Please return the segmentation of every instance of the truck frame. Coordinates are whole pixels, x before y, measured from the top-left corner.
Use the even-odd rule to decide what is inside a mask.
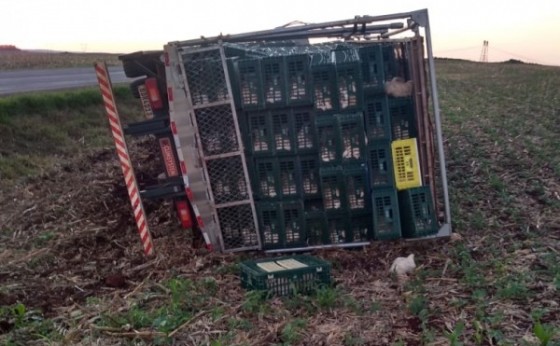
[[[238,118],[241,91],[236,89],[242,82],[238,80],[232,81],[232,69],[239,69],[230,58],[237,48],[252,45],[280,45],[288,41],[292,45],[305,44],[311,40],[349,42],[357,46],[377,42],[391,44],[396,55],[404,56],[402,67],[407,77],[414,85],[414,109],[416,120],[419,157],[423,183],[430,186],[435,210],[438,215],[439,229],[435,237],[449,236],[451,232],[451,218],[441,123],[428,11],[424,10],[378,16],[357,16],[351,19],[314,24],[292,25],[268,30],[171,42],[165,45],[163,51],[142,51],[121,56],[124,71],[128,78],[139,78],[130,85],[133,95],[141,100],[146,120],[124,127],[124,134],[135,136],[153,135],[158,142],[165,167],[165,179],[159,184],[140,191],[141,198],[173,199],[182,226],[202,237],[207,247],[225,252],[259,250],[263,248],[259,219],[255,205],[251,174],[245,153],[244,133],[247,129],[240,128]],[[352,242],[269,249],[269,253],[331,247],[363,246],[370,241]],[[231,185],[232,173],[238,177],[235,184]],[[229,178],[230,186],[223,183]]]

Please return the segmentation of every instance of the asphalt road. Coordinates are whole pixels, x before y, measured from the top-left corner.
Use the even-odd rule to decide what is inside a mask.
[[[28,92],[70,89],[74,88],[97,85],[97,81],[93,65],[93,67],[34,70],[0,71],[0,96]],[[114,67],[109,67],[109,71],[113,84],[132,81],[125,76],[122,67],[116,66]]]

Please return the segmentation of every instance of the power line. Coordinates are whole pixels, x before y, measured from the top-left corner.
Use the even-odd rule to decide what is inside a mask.
[[[497,48],[493,46],[493,50],[494,49],[498,51],[512,56],[518,58],[525,60],[529,62],[532,62],[540,64],[546,64],[542,62],[535,59],[530,58],[506,51],[502,49]]]
[[[437,50],[437,52],[438,54],[443,53],[452,52],[461,51],[477,49],[480,47],[478,46],[473,46],[471,47],[459,48],[443,50]]]

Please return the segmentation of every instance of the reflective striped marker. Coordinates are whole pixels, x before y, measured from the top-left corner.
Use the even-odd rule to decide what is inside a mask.
[[[149,256],[154,253],[152,238],[148,227],[146,214],[141,200],[137,183],[127,147],[125,141],[122,127],[118,113],[110,79],[105,63],[98,62],[94,65],[105,108],[114,140],[117,153],[123,173],[125,182],[134,214],[134,216],[145,254]]]
[[[199,229],[203,236],[207,250],[211,252],[213,249],[213,245],[206,230],[198,209],[195,203],[193,194],[191,189],[187,172],[187,168],[182,151],[176,124],[174,119],[176,115],[175,110],[173,88],[174,87],[168,86],[168,98],[170,118],[171,120],[170,125],[172,132],[177,152],[178,159],[180,164],[182,176],[185,188],[185,192],[195,215]],[[166,67],[168,85],[170,85],[170,77],[169,68],[171,67],[169,54],[166,50],[164,53],[164,63]]]
[[[177,150],[178,158],[180,164],[182,176],[185,188],[185,192],[193,209],[199,228],[202,233],[205,243],[207,250],[211,252],[213,251],[213,245],[205,228],[205,225],[201,217],[198,209],[195,203],[189,181],[187,173],[187,166],[185,162],[180,143],[176,124],[174,120],[171,120],[170,125],[174,139]],[[172,113],[174,109],[173,102],[172,98],[169,97],[170,113]],[[169,92],[168,95],[172,95]]]

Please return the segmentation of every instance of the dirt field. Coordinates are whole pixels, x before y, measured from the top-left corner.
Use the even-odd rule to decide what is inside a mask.
[[[560,69],[540,66],[439,61],[437,67],[452,200],[453,226],[460,237],[410,243],[401,241],[376,243],[363,249],[323,251],[313,254],[332,262],[334,287],[320,289],[312,295],[266,299],[240,288],[237,263],[244,259],[264,256],[258,253],[223,255],[191,248],[191,234],[180,229],[168,203],[146,203],[157,256],[148,260],[143,255],[114,149],[109,146],[93,148],[74,156],[66,154],[48,155],[55,164],[24,179],[3,179],[0,203],[0,343],[11,345],[124,345],[176,344],[181,345],[554,345],[560,343],[560,161],[559,157]],[[162,170],[152,143],[144,139],[130,146],[137,162],[152,162],[135,167],[140,181],[151,183]],[[414,252],[418,268],[405,284],[401,284],[387,273],[393,258]],[[10,156],[3,152],[0,161]]]

